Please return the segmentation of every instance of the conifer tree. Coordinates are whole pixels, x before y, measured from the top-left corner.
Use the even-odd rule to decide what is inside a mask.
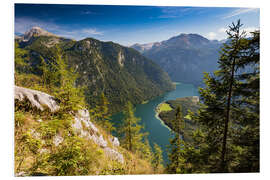
[[[73,68],[68,66],[67,60],[61,50],[57,45],[56,48],[54,58],[50,63],[50,65],[53,70],[54,75],[52,76],[56,77],[52,83],[58,88],[56,88],[54,96],[59,99],[59,100],[62,105],[59,106],[65,111],[68,112],[74,112],[80,109],[85,106],[85,101],[83,93],[84,88],[82,87],[76,87],[76,81],[78,77],[78,75]]]
[[[183,173],[183,167],[184,161],[183,157],[184,151],[180,148],[182,147],[184,142],[181,139],[181,129],[185,128],[184,127],[184,121],[182,115],[182,110],[181,106],[178,106],[176,110],[175,117],[174,125],[172,126],[176,127],[176,131],[174,135],[174,138],[170,139],[169,153],[168,154],[169,162],[167,165],[166,171],[171,174],[174,174]]]
[[[152,163],[154,170],[154,172],[157,172],[160,166],[162,166],[163,160],[162,151],[160,147],[155,143],[154,146],[154,152],[153,156]]]
[[[234,117],[234,127],[237,127],[232,129],[232,136],[234,153],[231,155],[230,159],[237,159],[237,166],[232,166],[229,171],[238,172],[259,172],[259,137],[260,139],[259,130],[259,91],[259,84],[260,80],[259,75],[260,73],[259,66],[260,48],[259,43],[260,35],[259,31],[252,32],[252,37],[246,40],[245,46],[242,48],[243,52],[238,64],[239,64],[239,69],[243,71],[248,68],[248,72],[247,70],[236,76],[236,79],[240,82],[237,89],[234,93],[240,97],[235,101],[235,105],[239,108],[235,108],[236,119]]]
[[[110,115],[108,106],[109,104],[108,100],[105,96],[103,92],[102,92],[98,102],[97,103],[95,107],[92,111],[93,117],[97,123],[101,125],[104,128],[110,133],[115,130],[115,128],[110,120]]]
[[[18,73],[29,73],[31,70],[31,68],[28,63],[30,62],[29,53],[27,50],[23,49],[20,48],[18,42],[15,42],[15,54],[14,58],[15,62],[15,71]]]
[[[139,124],[140,120],[140,118],[138,118],[134,115],[134,111],[133,106],[131,103],[132,102],[128,102],[124,111],[125,119],[124,121],[121,129],[120,132],[122,135],[122,145],[127,149],[130,151],[135,152],[137,152],[142,144],[142,142],[144,135],[141,131],[143,127],[143,126]]]
[[[246,38],[245,32],[240,30],[242,25],[239,20],[236,24],[232,23],[227,32],[229,39],[222,49],[219,61],[219,70],[212,75],[206,74],[204,80],[206,87],[200,89],[200,94],[201,106],[196,116],[193,112],[192,119],[196,121],[200,128],[194,135],[193,147],[191,146],[185,147],[187,153],[194,157],[188,159],[186,163],[191,163],[193,167],[204,167],[200,169],[193,169],[193,171],[206,172],[244,172],[244,169],[248,170],[247,166],[258,167],[258,154],[259,102],[259,82],[258,69],[259,55],[258,41],[255,36],[251,40]],[[256,165],[249,164],[247,157],[253,157],[254,161]],[[196,163],[200,165],[195,165],[194,159],[198,160]],[[253,138],[247,140],[244,136]],[[246,168],[239,168],[245,164]],[[255,148],[251,148],[252,143]],[[196,141],[200,138],[200,142]],[[253,127],[253,132],[250,127]],[[248,129],[250,131],[244,131]]]
[[[153,157],[153,154],[152,149],[149,143],[149,141],[147,137],[147,134],[144,134],[143,140],[140,146],[141,146],[140,149],[140,154],[141,158],[147,160],[148,162],[152,162],[151,161]]]

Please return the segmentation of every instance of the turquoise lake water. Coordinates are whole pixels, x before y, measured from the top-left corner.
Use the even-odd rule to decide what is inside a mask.
[[[144,131],[145,131],[149,133],[148,137],[151,147],[152,145],[152,148],[154,143],[158,144],[161,148],[163,152],[163,158],[166,163],[168,159],[167,156],[166,148],[167,150],[167,145],[169,145],[169,140],[172,136],[172,133],[169,128],[160,121],[156,116],[155,109],[157,105],[163,102],[168,100],[172,100],[177,98],[189,96],[198,96],[198,91],[197,89],[194,85],[190,84],[185,84],[181,83],[176,85],[176,89],[172,91],[168,92],[161,96],[157,97],[154,99],[150,101],[145,104],[139,104],[134,108],[136,108],[135,113],[136,117],[141,118],[141,122],[145,127]],[[119,125],[123,118],[124,117],[122,113],[119,113],[112,116],[112,121]]]

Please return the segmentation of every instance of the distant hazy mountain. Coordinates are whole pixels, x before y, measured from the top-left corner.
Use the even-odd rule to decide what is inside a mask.
[[[133,48],[137,50],[142,53],[156,46],[158,46],[162,43],[157,42],[155,43],[151,43],[143,44],[139,44],[137,43],[131,46]]]
[[[122,110],[123,106],[129,101],[135,104],[151,99],[168,91],[173,89],[174,87],[167,73],[162,70],[160,66],[155,63],[151,60],[143,56],[137,51],[131,48],[128,48],[112,42],[104,42],[91,38],[87,38],[83,40],[77,41],[59,37],[40,28],[36,27],[26,32],[23,36],[16,37],[16,40],[22,49],[29,51],[31,57],[29,62],[27,61],[31,67],[33,73],[38,74],[40,65],[40,56],[44,58],[47,61],[53,61],[52,56],[56,43],[66,56],[70,66],[75,68],[79,75],[77,84],[86,85],[86,98],[88,103],[92,105],[97,101],[102,91],[110,102],[110,110],[114,112]]]
[[[177,81],[187,83],[191,83],[197,85],[202,81],[203,76],[203,72],[212,72],[217,69],[217,63],[219,55],[219,49],[222,44],[222,42],[215,40],[212,41],[197,34],[181,34],[178,36],[176,36],[164,41],[148,44],[144,44],[142,45],[136,44],[130,47],[138,50],[145,56],[151,59],[160,65],[169,75],[173,81]]]

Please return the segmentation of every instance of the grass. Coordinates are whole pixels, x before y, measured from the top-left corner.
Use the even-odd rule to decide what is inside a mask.
[[[188,113],[184,118],[189,119],[187,120],[191,120],[191,117]]]
[[[142,101],[141,105],[142,104],[146,104],[150,101],[145,100],[147,101]]]
[[[173,110],[169,104],[165,103],[162,103],[158,105],[157,110],[158,113],[165,111],[169,111]]]

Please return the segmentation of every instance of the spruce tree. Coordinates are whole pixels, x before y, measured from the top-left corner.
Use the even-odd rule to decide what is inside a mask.
[[[127,149],[132,152],[137,152],[142,144],[142,142],[144,135],[141,131],[143,127],[143,126],[139,124],[140,120],[140,118],[137,118],[134,113],[133,104],[132,106],[131,102],[128,102],[124,111],[125,118],[122,126],[120,132],[122,135],[122,142],[121,144]]]
[[[162,151],[160,147],[155,143],[154,146],[154,152],[152,161],[152,165],[154,169],[154,172],[157,172],[159,169],[161,165],[162,167],[163,160]]]
[[[57,45],[55,49],[54,59],[50,62],[51,70],[52,68],[53,77],[56,77],[54,78],[52,83],[56,86],[55,91],[53,95],[60,101],[60,105],[61,109],[67,112],[75,112],[80,109],[84,107],[85,107],[85,101],[83,93],[84,89],[83,87],[77,87],[76,85],[76,81],[78,77],[78,75],[73,68],[68,66],[68,63],[66,58],[61,50]]]
[[[183,146],[183,142],[181,139],[181,131],[184,127],[184,121],[182,115],[182,110],[181,106],[178,106],[176,110],[175,117],[174,125],[172,126],[176,127],[176,131],[174,135],[174,138],[170,139],[169,153],[168,154],[169,162],[166,169],[167,173],[174,174],[183,173],[183,166],[184,162],[183,155],[184,151],[180,148]]]
[[[259,78],[260,71],[259,66],[260,48],[259,44],[260,36],[259,30],[252,33],[252,37],[246,40],[245,46],[243,48],[243,53],[239,62],[239,69],[243,71],[242,73],[236,76],[236,79],[241,82],[234,93],[240,97],[235,102],[238,108],[237,108],[235,113],[237,116],[234,121],[234,127],[237,127],[232,129],[232,141],[234,152],[233,156],[231,158],[237,159],[237,165],[231,167],[231,171],[236,172],[259,172],[259,146],[260,142],[259,125],[259,88],[260,76]],[[244,70],[248,68],[245,72]]]
[[[102,92],[100,97],[92,111],[91,111],[93,115],[93,119],[104,128],[110,133],[115,130],[115,128],[110,120],[110,115],[108,106],[109,104],[108,100],[104,94],[103,92]]]
[[[146,161],[151,162],[153,157],[153,154],[152,149],[149,143],[149,141],[146,134],[144,134],[143,140],[141,144],[140,151],[140,157],[143,159],[148,160]]]
[[[191,115],[192,119],[196,121],[200,129],[194,135],[193,148],[191,144],[185,148],[187,153],[192,156],[185,162],[192,164],[192,167],[201,167],[201,169],[192,169],[193,172],[239,172],[250,169],[246,166],[258,167],[259,117],[259,84],[258,66],[259,58],[258,38],[254,36],[251,40],[246,38],[245,32],[240,30],[242,25],[239,20],[236,24],[232,23],[227,32],[228,36],[228,41],[222,49],[219,61],[219,70],[212,75],[206,73],[204,80],[206,87],[199,90],[201,103],[199,111],[195,114]],[[248,157],[253,157],[254,161],[257,165],[248,164]],[[243,137],[247,137],[252,136],[251,140]],[[246,168],[239,168],[245,164]],[[200,142],[196,141],[200,138]],[[253,144],[255,148],[251,148]],[[198,160],[195,163],[194,159]]]

